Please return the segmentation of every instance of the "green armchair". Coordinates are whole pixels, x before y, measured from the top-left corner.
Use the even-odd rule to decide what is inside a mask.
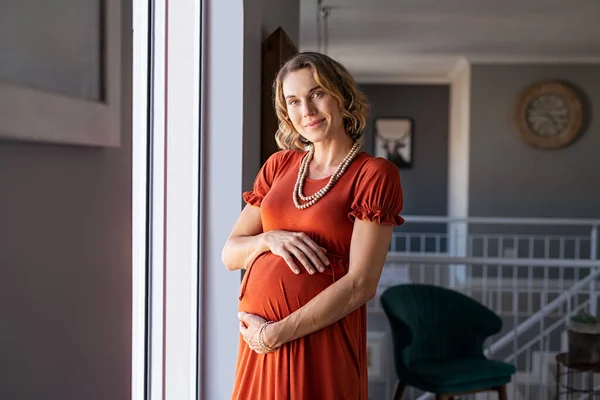
[[[500,400],[507,400],[506,385],[511,379],[516,370],[514,366],[504,362],[487,359],[483,353],[483,345],[486,338],[500,331],[502,324],[501,319],[492,311],[471,298],[450,289],[424,284],[406,284],[388,288],[381,296],[382,307],[390,323],[392,335],[395,371],[398,379],[393,400],[400,400],[407,385],[428,392],[435,393],[437,400],[452,399],[458,395],[488,391],[497,391]]]

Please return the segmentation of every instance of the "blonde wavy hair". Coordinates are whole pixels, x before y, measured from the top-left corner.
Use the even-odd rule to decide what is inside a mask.
[[[347,133],[355,142],[362,137],[369,111],[369,106],[366,96],[360,91],[356,82],[350,73],[343,65],[324,54],[313,52],[303,52],[296,55],[285,63],[279,71],[273,84],[274,102],[275,111],[279,121],[278,130],[275,135],[276,141],[280,149],[289,149],[304,150],[306,146],[311,143],[297,132],[289,118],[286,103],[283,92],[283,82],[289,73],[304,69],[312,70],[315,81],[325,91],[337,99],[342,112],[344,128]]]

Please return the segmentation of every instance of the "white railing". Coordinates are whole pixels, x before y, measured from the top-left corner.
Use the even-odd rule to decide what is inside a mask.
[[[491,358],[499,358],[514,363],[519,371],[509,389],[509,399],[550,399],[554,388],[554,353],[566,350],[566,340],[564,334],[569,316],[582,310],[595,313],[598,306],[598,293],[595,282],[600,276],[600,262],[597,258],[599,220],[491,218],[471,218],[465,219],[437,217],[408,216],[406,227],[411,226],[410,230],[398,230],[394,235],[376,298],[367,305],[372,319],[381,312],[379,296],[387,287],[402,283],[418,282],[450,287],[471,296],[503,317],[505,327],[501,333],[492,338],[486,352]],[[430,396],[409,389],[405,399],[424,399]],[[479,400],[486,396],[470,396]]]
[[[466,255],[489,257],[580,259],[596,259],[598,246],[598,230],[600,219],[519,218],[475,217],[461,218],[438,216],[404,216],[405,225],[427,227],[422,231],[414,231],[403,228],[395,232],[391,247],[391,252],[423,253],[445,253],[451,255]],[[555,232],[561,229],[565,232]]]

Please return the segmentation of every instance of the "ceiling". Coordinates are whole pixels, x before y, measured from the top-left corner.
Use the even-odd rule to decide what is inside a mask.
[[[600,0],[347,0],[323,0],[323,6],[331,6],[331,13],[328,19],[328,54],[347,66],[361,82],[449,81],[451,74],[467,61],[477,63],[600,63]],[[317,50],[317,0],[300,0],[301,15],[300,28],[300,49],[305,50]]]

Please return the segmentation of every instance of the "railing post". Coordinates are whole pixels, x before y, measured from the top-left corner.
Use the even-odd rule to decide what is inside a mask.
[[[593,225],[591,230],[590,237],[590,259],[596,261],[597,259],[598,243],[598,225]],[[596,292],[596,280],[590,281],[589,297],[590,295],[590,314],[596,316],[597,310],[597,300],[598,296]]]
[[[458,230],[454,223],[450,223],[450,242],[448,247],[452,246],[453,248],[449,253],[450,255],[457,256],[458,254]],[[449,268],[449,288],[456,288],[456,276],[455,278],[456,270],[456,265],[450,263]]]
[[[591,242],[590,247],[590,256],[591,260],[597,260],[598,242],[598,225],[593,225],[591,230],[590,239]]]
[[[449,222],[448,227],[449,234],[448,245],[448,255],[454,257],[465,257],[469,254],[467,249],[468,245],[467,222],[466,218],[465,219]],[[463,264],[449,264],[449,287],[454,288],[459,284],[463,285],[467,281],[466,270],[466,266]]]

